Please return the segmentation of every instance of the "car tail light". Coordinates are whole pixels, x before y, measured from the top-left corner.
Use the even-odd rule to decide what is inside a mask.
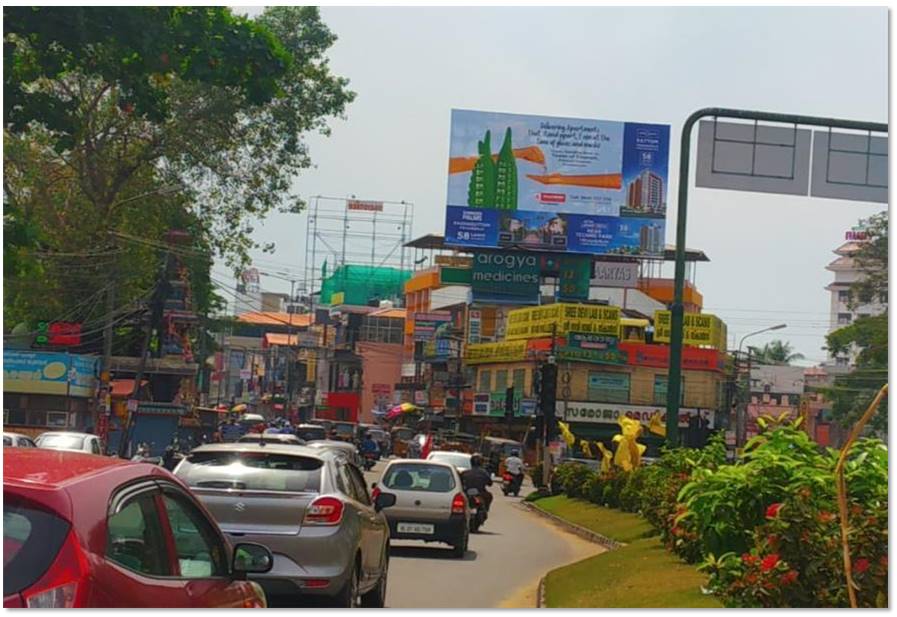
[[[21,592],[27,608],[75,608],[83,606],[86,593],[85,578],[88,572],[88,563],[74,533],[70,532],[53,563],[41,579],[30,588]]]
[[[464,514],[465,510],[465,498],[463,494],[459,493],[454,496],[452,503],[451,510],[451,514]]]
[[[329,585],[330,581],[327,579],[305,579],[303,582],[303,587],[311,589],[318,589],[325,588]]]
[[[305,524],[314,525],[338,525],[341,521],[344,508],[344,503],[336,497],[324,496],[316,499],[309,505],[305,515]]]
[[[377,497],[380,495],[381,491],[379,487],[374,487],[371,492],[371,502],[376,501]]]

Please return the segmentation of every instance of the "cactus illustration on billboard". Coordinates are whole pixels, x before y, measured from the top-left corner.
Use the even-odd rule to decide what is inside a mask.
[[[517,168],[512,146],[512,134],[509,126],[506,131],[504,141],[498,156],[496,167],[495,207],[499,209],[517,210],[518,195]]]
[[[478,151],[479,157],[471,173],[468,191],[468,206],[494,208],[496,192],[496,165],[491,153],[491,131],[486,131],[483,141],[478,142]]]

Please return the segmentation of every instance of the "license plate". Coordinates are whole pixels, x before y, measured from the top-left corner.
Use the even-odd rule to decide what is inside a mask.
[[[400,522],[397,526],[397,531],[400,533],[425,534],[434,534],[434,525],[430,524],[410,523],[404,523]]]

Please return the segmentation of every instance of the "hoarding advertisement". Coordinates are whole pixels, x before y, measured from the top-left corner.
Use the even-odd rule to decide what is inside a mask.
[[[512,247],[592,254],[660,255],[664,247],[669,139],[669,126],[583,119],[544,117],[453,109],[452,117],[445,239],[447,245],[498,248]]]
[[[509,362],[525,360],[527,351],[527,342],[524,340],[494,343],[485,343],[471,344],[467,345],[464,355],[464,361],[468,364],[478,364],[500,362]]]
[[[558,356],[560,360],[620,365],[626,364],[629,356],[618,348],[618,341],[616,337],[579,332],[570,332],[566,339],[567,344],[558,350]]]
[[[542,337],[554,334],[561,336],[573,331],[584,333],[618,337],[620,325],[620,307],[557,303],[552,305],[513,310],[509,312],[506,339],[512,340]]]
[[[663,420],[667,410],[662,407],[652,406],[612,404],[576,401],[563,402],[559,400],[556,404],[556,410],[559,417],[564,417],[566,421],[571,422],[598,424],[616,424],[621,416],[637,420],[647,425],[655,414],[660,414]],[[699,414],[708,420],[708,428],[715,428],[715,410],[688,408],[679,408],[679,428],[688,428],[690,418]]]
[[[685,313],[683,317],[683,341],[684,345],[701,346],[708,346],[725,351],[727,343],[727,327],[719,318],[712,314],[700,313]],[[653,340],[659,343],[669,343],[671,338],[672,320],[670,311],[655,311],[654,318],[655,330]]]

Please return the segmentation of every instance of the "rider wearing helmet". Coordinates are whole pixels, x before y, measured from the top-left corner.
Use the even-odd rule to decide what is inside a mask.
[[[505,461],[505,468],[508,474],[512,475],[512,489],[516,496],[519,491],[524,477],[525,466],[523,461],[519,456],[519,451],[515,449],[511,451],[510,455]]]
[[[492,496],[487,487],[493,484],[490,474],[482,466],[482,457],[478,454],[473,454],[470,459],[471,465],[471,469],[463,471],[460,476],[464,490],[466,491],[471,488],[475,488],[483,497],[487,513],[492,501]]]

